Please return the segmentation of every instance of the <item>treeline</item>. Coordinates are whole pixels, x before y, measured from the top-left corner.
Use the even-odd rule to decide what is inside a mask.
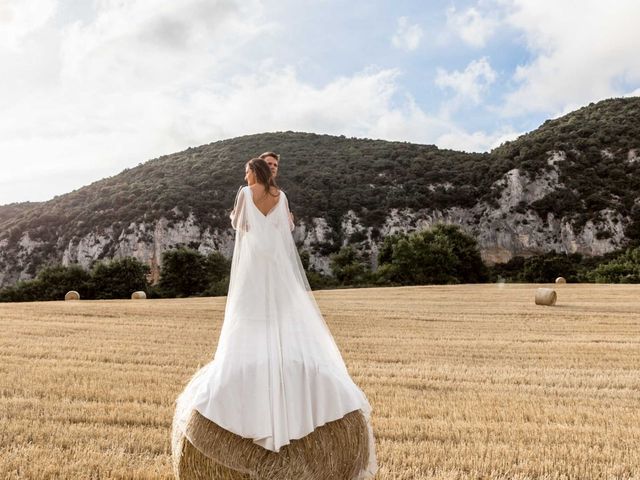
[[[370,267],[370,263],[360,252],[350,245],[344,247],[337,253],[331,255],[331,268],[335,281],[340,285],[346,286],[365,285],[389,286],[431,284],[477,283],[489,280],[489,271],[482,261],[476,240],[456,226],[452,225],[438,224],[431,228],[411,233],[398,233],[385,237],[377,257],[377,267],[374,272]]]
[[[330,256],[331,275],[326,275],[314,269],[309,263],[309,251],[301,251],[300,256],[312,289],[351,287],[504,282],[549,283],[561,275],[571,282],[619,283],[640,283],[640,247],[633,247],[599,257],[586,257],[579,254],[547,254],[528,258],[516,257],[506,263],[486,266],[482,261],[476,240],[456,225],[437,224],[431,228],[411,233],[396,233],[385,238],[377,255],[377,268],[372,270],[370,260],[352,245],[345,246]],[[0,301],[61,300],[70,289],[78,291],[82,299],[106,299],[129,298],[134,291],[144,290],[149,298],[165,298],[226,295],[228,290],[231,261],[218,252],[205,255],[191,248],[181,247],[163,252],[161,275],[157,285],[150,285],[147,280],[149,266],[132,257],[97,263],[88,271],[78,265],[46,267],[32,280],[19,282],[14,286],[0,290]]]
[[[521,282],[530,283],[543,283],[552,282],[559,276],[563,276],[568,282],[587,283],[640,283],[640,247],[631,247],[624,250],[613,252],[599,257],[583,256],[579,254],[565,254],[549,253],[542,255],[528,258],[516,257],[506,263],[498,264],[491,267],[491,281]]]
[[[640,283],[640,247],[634,245],[626,249],[595,257],[578,254],[551,253],[530,257],[517,256],[508,262],[487,266],[482,262],[476,240],[454,225],[437,225],[430,229],[407,234],[403,233],[386,237],[378,253],[378,267],[374,272],[368,267],[369,263],[351,246],[343,247],[339,253],[331,255],[331,266],[334,284],[345,286],[408,285],[498,282],[521,283],[550,283],[562,275],[568,282],[589,283]]]
[[[148,298],[169,298],[195,296],[209,296],[226,295],[228,287],[230,268],[230,261],[217,251],[206,256],[193,249],[181,247],[163,252],[161,276],[157,285],[150,285],[146,277],[150,272],[149,266],[132,257],[96,262],[88,271],[78,264],[66,266],[49,266],[40,271],[35,279],[26,281],[19,281],[16,285],[0,289],[0,302],[61,300],[68,291],[73,290],[78,291],[81,299],[110,299],[129,298],[134,291],[144,291]]]

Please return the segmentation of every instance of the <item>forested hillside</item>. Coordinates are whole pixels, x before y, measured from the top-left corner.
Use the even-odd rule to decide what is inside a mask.
[[[521,170],[533,176],[545,170],[552,170],[555,166],[549,162],[546,152],[556,151],[565,153],[565,159],[559,163],[559,181],[565,185],[530,206],[543,218],[549,211],[558,216],[566,216],[575,220],[575,225],[582,225],[600,211],[609,208],[635,219],[626,234],[638,240],[640,211],[636,201],[640,195],[640,98],[629,98],[608,100],[593,104],[554,120],[549,120],[536,130],[520,137],[515,141],[504,144],[492,152],[497,162],[513,161]]]
[[[228,228],[226,212],[231,206],[238,186],[243,183],[244,162],[267,148],[281,153],[282,157],[278,181],[287,192],[298,218],[324,217],[336,225],[349,208],[355,211],[368,226],[380,226],[390,208],[445,208],[451,206],[469,207],[489,191],[491,182],[514,165],[510,162],[485,154],[469,154],[422,145],[290,132],[246,136],[213,143],[155,159],[47,202],[35,205],[26,212],[3,219],[1,225],[4,236],[14,232],[14,238],[24,230],[28,230],[32,239],[50,241],[62,237],[62,241],[110,226],[125,228],[129,223],[141,220],[152,221],[164,216],[174,220],[183,219],[192,211],[203,226]]]
[[[206,252],[219,249],[229,255],[230,230],[228,215],[238,186],[243,183],[244,161],[268,149],[282,154],[278,183],[286,190],[299,226],[297,239],[311,254],[316,265],[347,242],[374,256],[383,237],[393,231],[409,231],[438,221],[457,223],[478,238],[486,258],[501,261],[520,254],[564,250],[596,255],[640,240],[640,98],[608,99],[544,123],[541,127],[488,153],[465,153],[426,145],[294,132],[265,133],[220,141],[154,159],[48,201],[0,206],[0,284],[34,275],[43,264],[56,262],[89,264],[91,260],[132,254],[149,263],[157,262],[164,247],[185,243]]]

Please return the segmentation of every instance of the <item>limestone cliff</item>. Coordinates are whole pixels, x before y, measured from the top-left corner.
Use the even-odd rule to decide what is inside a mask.
[[[228,218],[238,184],[242,183],[243,163],[260,151],[271,150],[282,153],[278,182],[286,192],[297,221],[294,236],[300,248],[309,252],[311,265],[326,273],[329,269],[329,255],[349,242],[369,257],[375,269],[377,251],[386,234],[421,229],[439,222],[456,224],[476,238],[486,263],[504,262],[517,255],[527,256],[553,251],[598,256],[640,240],[640,97],[606,100],[544,123],[537,129],[486,153],[469,153],[440,149],[435,146],[296,132],[263,133],[215,142],[160,157],[50,200],[0,206],[0,287],[34,277],[44,265],[78,263],[88,268],[97,260],[131,256],[150,264],[154,283],[160,275],[162,252],[182,244],[206,253],[216,250],[230,257],[234,238]]]

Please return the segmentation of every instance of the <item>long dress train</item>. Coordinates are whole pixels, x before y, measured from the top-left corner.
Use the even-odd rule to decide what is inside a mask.
[[[352,380],[333,337],[315,301],[302,266],[292,234],[293,227],[286,194],[282,190],[277,204],[265,215],[254,204],[251,189],[247,185],[239,190],[232,215],[232,225],[236,232],[229,287],[223,323],[214,358],[196,373],[176,400],[176,424],[184,433],[192,409],[198,410],[202,415],[220,426],[276,453],[291,440],[304,437],[325,423],[339,419],[351,411],[360,410],[367,422],[369,441],[369,458],[367,468],[360,473],[359,479],[372,478],[378,469],[370,417],[372,408],[364,393]]]

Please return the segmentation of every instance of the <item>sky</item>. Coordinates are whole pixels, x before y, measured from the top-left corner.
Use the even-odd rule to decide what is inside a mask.
[[[544,121],[605,98],[640,95],[640,27],[640,2],[634,0],[475,0],[466,1],[414,0],[365,1],[357,0],[0,0],[0,204],[48,200],[162,155],[239,135],[288,130],[414,142],[467,151],[487,151],[540,125]]]

